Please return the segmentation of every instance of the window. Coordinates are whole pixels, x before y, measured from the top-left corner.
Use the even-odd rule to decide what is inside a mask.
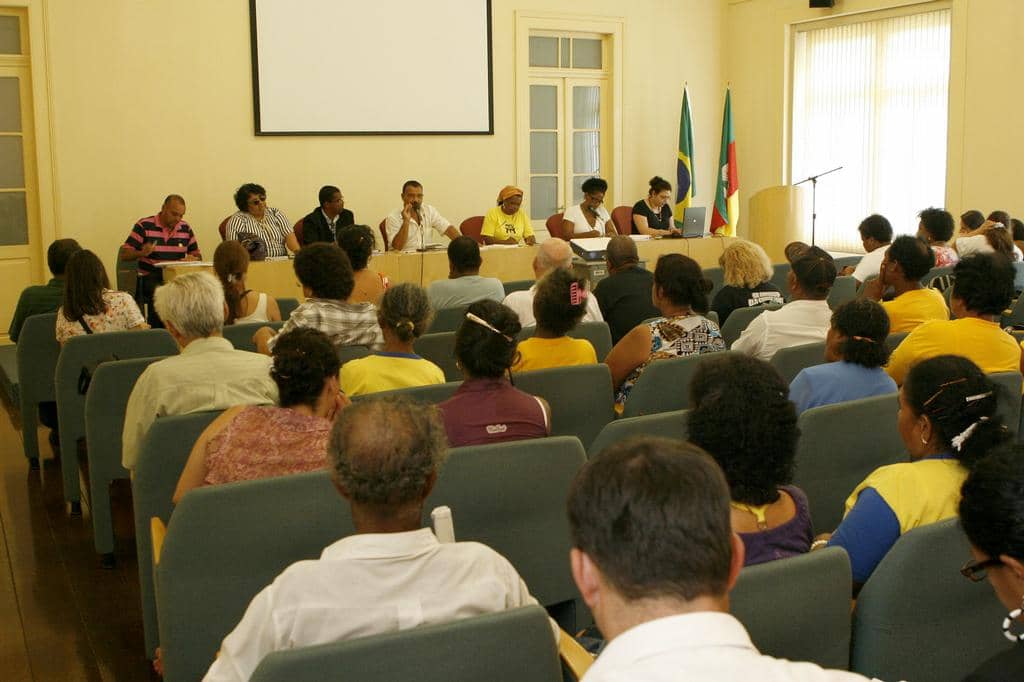
[[[950,10],[943,10],[821,27],[798,28],[794,35],[793,65],[791,181],[795,182],[841,165],[844,169],[818,181],[816,243],[828,249],[862,252],[856,226],[871,212],[887,216],[897,233],[915,233],[921,208],[944,205],[945,195],[948,95],[950,52]]]

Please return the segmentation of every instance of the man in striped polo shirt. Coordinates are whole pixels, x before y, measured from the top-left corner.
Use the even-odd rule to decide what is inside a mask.
[[[173,194],[166,197],[158,214],[140,219],[136,222],[121,249],[120,257],[122,261],[134,260],[138,261],[136,297],[138,303],[147,313],[147,320],[153,328],[163,326],[152,304],[154,291],[163,281],[163,271],[156,266],[156,262],[201,260],[201,254],[192,228],[183,219],[186,209],[185,201],[181,196]]]

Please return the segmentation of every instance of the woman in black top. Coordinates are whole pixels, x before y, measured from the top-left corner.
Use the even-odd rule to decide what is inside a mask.
[[[736,309],[771,303],[784,304],[783,296],[778,287],[770,281],[773,271],[770,260],[762,247],[752,242],[737,239],[731,242],[724,250],[718,261],[723,268],[724,285],[714,296],[712,308],[718,315],[720,325],[724,324],[729,315]]]
[[[674,224],[672,208],[670,202],[672,195],[672,186],[661,177],[655,176],[649,182],[650,187],[648,197],[636,203],[632,210],[632,233],[654,236],[663,236],[682,233]]]

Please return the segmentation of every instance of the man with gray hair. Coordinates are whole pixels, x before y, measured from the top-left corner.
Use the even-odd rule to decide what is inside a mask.
[[[559,267],[572,269],[572,251],[567,241],[557,238],[549,238],[541,244],[533,261],[532,267],[537,281],[549,272]],[[523,327],[535,326],[536,322],[533,312],[533,302],[536,289],[536,284],[528,290],[512,292],[502,302],[516,313]],[[600,309],[594,296],[587,296],[586,301],[586,312],[580,322],[595,321],[604,321]]]
[[[653,304],[651,294],[653,283],[653,274],[639,265],[639,257],[635,241],[628,236],[618,234],[609,241],[605,255],[609,275],[599,282],[594,292],[603,316],[609,324],[613,345],[644,320],[662,315]]]
[[[271,359],[263,355],[234,349],[230,341],[223,338],[222,331],[226,310],[223,290],[219,282],[208,272],[197,272],[177,277],[155,290],[154,303],[157,312],[182,352],[152,364],[140,376],[133,389],[126,408],[122,445],[122,464],[129,469],[134,469],[144,437],[155,418],[211,410],[220,410],[239,405],[272,404],[278,400],[277,388],[270,376]]]
[[[536,604],[519,575],[506,559],[489,548],[474,542],[440,543],[430,528],[421,528],[422,511],[447,453],[445,430],[438,408],[400,398],[360,400],[338,413],[327,445],[333,482],[340,495],[349,502],[355,533],[326,547],[319,559],[296,562],[254,597],[237,627],[224,639],[218,656],[204,680],[247,680],[263,658],[274,651],[367,636]]]

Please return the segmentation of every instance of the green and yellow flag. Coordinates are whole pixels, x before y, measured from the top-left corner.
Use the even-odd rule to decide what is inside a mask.
[[[681,115],[678,147],[677,168],[677,186],[674,219],[676,226],[681,229],[683,224],[684,209],[690,206],[692,199],[695,195],[695,190],[693,174],[693,139],[692,122],[687,88],[684,86]]]

